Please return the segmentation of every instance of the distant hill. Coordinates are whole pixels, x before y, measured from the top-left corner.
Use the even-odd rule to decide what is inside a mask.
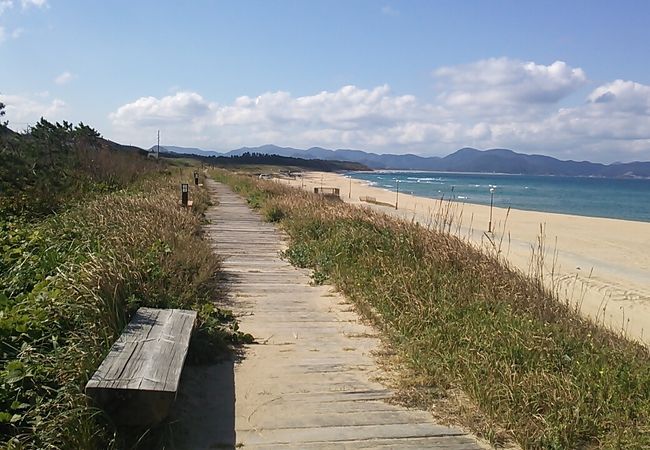
[[[197,154],[170,152],[163,152],[161,146],[161,155],[165,157],[177,158],[190,157],[201,160],[207,164],[223,167],[229,167],[241,165],[266,165],[292,167],[303,169],[329,172],[352,171],[369,171],[371,169],[361,163],[350,161],[324,160],[318,159],[308,159],[277,155],[273,154],[245,152],[238,155],[222,156],[206,156]]]
[[[117,151],[130,152],[135,152],[141,154],[145,156],[147,155],[148,151],[139,147],[131,145],[125,145],[114,142],[104,138],[99,138],[99,142],[103,143],[105,145],[113,150]]]
[[[168,153],[191,154],[208,157],[213,156],[221,156],[224,154],[219,152],[210,150],[204,150],[199,148],[191,147],[165,146],[160,146],[160,151]],[[152,151],[157,151],[157,145],[153,145],[149,150]]]
[[[473,148],[463,148],[445,157],[424,157],[412,154],[397,155],[393,154],[378,154],[355,150],[344,149],[332,150],[316,147],[305,150],[288,147],[281,147],[273,145],[266,145],[258,147],[244,147],[221,154],[217,152],[198,149],[168,146],[161,147],[161,151],[191,153],[206,156],[235,156],[247,153],[256,153],[310,159],[348,161],[360,163],[372,169],[421,170],[460,172],[497,173],[536,175],[577,176],[586,176],[620,178],[650,178],[650,162],[617,163],[608,165],[586,161],[560,160],[549,156],[524,154],[505,149],[478,150]]]

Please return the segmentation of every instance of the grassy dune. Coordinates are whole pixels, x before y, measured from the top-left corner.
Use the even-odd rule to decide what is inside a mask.
[[[188,359],[190,363],[204,360],[206,355],[218,355],[241,337],[231,314],[214,306],[220,292],[217,276],[221,264],[201,235],[202,213],[210,202],[206,191],[192,187],[194,209],[179,208],[179,182],[191,180],[191,169],[180,169],[149,160],[133,151],[116,151],[106,146],[90,128],[43,123],[37,132],[25,136],[5,131],[0,138],[0,156],[14,168],[0,171],[0,359],[0,449],[83,449],[130,448],[145,433],[138,446],[161,447],[165,434],[146,430],[117,430],[102,410],[94,408],[83,393],[84,386],[138,306],[191,308],[199,311],[199,322]]]
[[[248,198],[251,205],[259,207],[268,220],[279,222],[292,238],[286,257],[296,266],[313,268],[314,282],[330,282],[355,303],[360,311],[382,329],[406,366],[403,382],[414,400],[426,407],[456,391],[462,391],[477,411],[472,417],[456,418],[496,444],[510,437],[525,448],[565,449],[586,448],[648,448],[650,444],[650,354],[647,348],[593,325],[559,302],[539,281],[523,274],[444,231],[428,229],[361,208],[323,199],[291,188],[218,171],[214,177],[229,184]]]
[[[2,369],[0,373],[0,427],[3,443],[11,448],[121,448],[123,442],[102,412],[89,406],[82,389],[134,311],[140,306],[191,308],[199,311],[200,324],[190,360],[200,358],[203,351],[214,354],[239,337],[224,324],[233,318],[212,305],[219,288],[215,277],[220,262],[200,236],[200,216],[178,207],[178,178],[162,174],[149,179],[131,190],[110,193],[34,224],[3,222],[2,247],[0,335],[2,339]],[[208,199],[204,193],[194,200],[200,204]]]

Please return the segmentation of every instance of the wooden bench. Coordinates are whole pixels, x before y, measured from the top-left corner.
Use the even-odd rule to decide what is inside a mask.
[[[395,207],[395,205],[390,203],[379,201],[374,197],[368,196],[361,196],[360,195],[359,200],[363,202],[370,203],[382,206],[385,206],[393,208]]]
[[[118,339],[113,345],[103,362],[86,385],[86,394],[111,416],[116,423],[128,425],[151,425],[159,422],[166,417],[175,398],[196,317],[196,311],[173,309],[159,309],[142,307],[137,310],[132,319]]]
[[[315,187],[314,189],[314,193],[317,194],[328,197],[340,197],[340,190],[339,188],[327,187]]]

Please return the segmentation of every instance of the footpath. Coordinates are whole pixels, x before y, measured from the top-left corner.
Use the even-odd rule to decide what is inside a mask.
[[[230,299],[242,331],[253,335],[257,343],[246,347],[241,361],[190,370],[184,380],[186,387],[179,400],[183,409],[181,417],[187,432],[187,448],[302,449],[348,448],[353,449],[388,448],[411,449],[439,448],[450,449],[478,449],[486,448],[466,432],[434,423],[429,413],[390,404],[393,393],[377,381],[383,375],[372,354],[380,347],[376,331],[361,322],[349,303],[329,286],[312,286],[309,271],[295,268],[279,257],[285,247],[283,234],[248,208],[246,202],[224,185],[206,179],[206,186],[216,204],[205,213],[209,222],[205,227],[216,253],[224,258],[223,269],[230,288]]]

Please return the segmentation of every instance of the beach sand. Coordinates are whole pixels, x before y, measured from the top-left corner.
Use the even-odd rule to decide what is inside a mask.
[[[531,265],[533,248],[537,249],[542,227],[544,231],[544,281],[557,292],[562,300],[578,306],[584,315],[618,332],[623,332],[629,337],[650,346],[650,223],[529,211],[493,208],[492,234],[487,233],[490,214],[490,206],[444,201],[399,193],[397,208],[361,202],[360,197],[371,196],[378,201],[395,205],[396,193],[369,185],[362,181],[351,179],[339,174],[308,172],[303,176],[292,180],[279,178],[280,182],[311,191],[316,187],[339,187],[341,199],[348,203],[359,204],[408,220],[414,220],[424,225],[433,224],[442,211],[452,209],[454,217],[451,232],[485,249],[499,247],[502,255],[513,265],[526,273],[533,273],[535,269]]]

